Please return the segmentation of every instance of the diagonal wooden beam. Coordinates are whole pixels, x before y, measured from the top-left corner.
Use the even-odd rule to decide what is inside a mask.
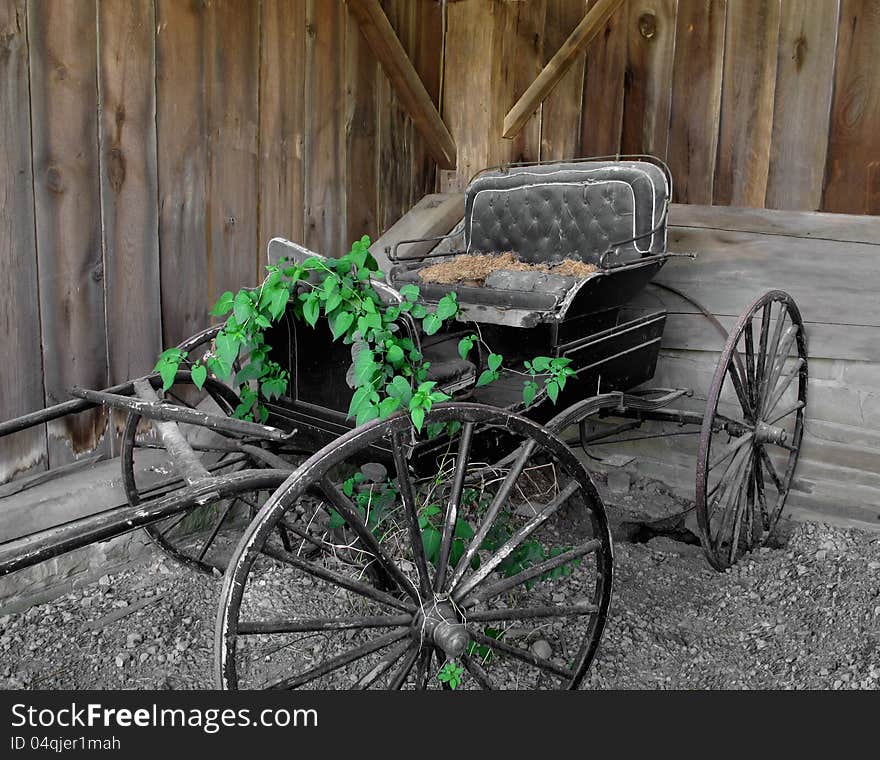
[[[503,137],[512,138],[516,136],[531,116],[563,76],[580,52],[598,33],[624,0],[599,0],[586,14],[582,20],[506,115],[503,126]]]
[[[398,97],[426,142],[426,146],[439,167],[449,169],[456,168],[457,150],[453,139],[380,5],[378,0],[347,0],[349,8],[354,15],[373,53],[378,59],[391,82]]]

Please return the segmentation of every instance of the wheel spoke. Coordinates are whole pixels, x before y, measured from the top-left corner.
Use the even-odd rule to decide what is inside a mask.
[[[495,686],[482,666],[476,659],[464,653],[460,658],[465,667],[471,675],[484,690],[495,690]]]
[[[384,571],[399,587],[403,591],[416,601],[419,599],[412,582],[382,548],[376,538],[366,525],[352,502],[326,475],[321,482],[321,488],[326,496],[349,526],[355,533],[369,554],[373,556]]]
[[[756,358],[755,376],[756,380],[756,386],[759,397],[761,397],[761,389],[763,382],[763,378],[766,372],[765,364],[770,325],[772,313],[772,301],[765,304],[762,308],[762,313],[758,355]]]
[[[719,498],[715,500],[713,507],[707,515],[710,520],[719,509],[724,505],[724,521],[728,515],[727,507],[733,493],[738,483],[745,462],[749,456],[750,452],[748,449],[741,449],[734,457],[729,467],[724,474],[729,476],[720,481],[716,485],[715,490],[721,485],[721,492]]]
[[[236,503],[238,499],[232,499],[220,511],[197,557],[200,562],[203,559],[216,538],[224,521],[229,514]]]
[[[764,489],[763,473],[761,465],[761,458],[759,452],[755,452],[755,469],[754,473],[755,481],[756,501],[760,510],[761,516],[761,523],[762,533],[770,529],[770,516],[767,507]]]
[[[175,518],[171,524],[163,528],[159,534],[160,537],[163,538],[168,534],[184,520],[190,513],[189,511],[185,511]]]
[[[784,490],[784,486],[769,456],[764,448],[760,446],[760,455],[767,471],[775,487],[780,495]]]
[[[780,378],[782,382],[778,384],[773,394],[765,404],[762,409],[762,417],[770,414],[777,406],[795,378],[800,376],[804,363],[803,358],[799,358],[791,372]]]
[[[775,359],[778,353],[779,342],[783,332],[787,314],[788,313],[784,306],[780,306],[780,308],[773,334],[764,357],[764,373],[762,377],[762,384],[760,390],[761,397],[766,397],[767,393],[767,380],[772,367],[772,363]]]
[[[597,539],[592,539],[575,548],[532,566],[510,577],[485,586],[469,597],[464,600],[463,605],[469,607],[491,599],[520,585],[543,575],[570,562],[573,562],[586,555],[595,552],[601,548],[601,541]]]
[[[742,379],[745,374],[738,352],[734,351],[733,360],[728,366],[727,370],[732,382],[733,386],[741,407],[747,419],[751,419],[754,414],[752,406],[750,402],[748,393],[743,385]]]
[[[468,632],[473,640],[498,652],[502,652],[513,658],[537,668],[570,680],[574,674],[568,669],[559,666],[549,660],[538,656],[529,651],[508,644],[502,640],[489,637],[476,629]]]
[[[748,396],[751,405],[754,410],[759,409],[758,390],[755,383],[755,364],[754,341],[752,321],[750,319],[745,327],[744,333],[746,360],[746,369],[745,378],[748,388]]]
[[[472,422],[466,422],[462,428],[455,466],[455,473],[450,493],[437,563],[437,568],[433,586],[435,594],[442,589],[446,579],[447,569],[456,526],[467,469],[469,455],[474,426]]]
[[[751,479],[751,469],[754,457],[753,453],[748,459],[744,467],[745,478],[740,481],[740,485],[735,498],[734,509],[734,520],[731,543],[729,553],[729,560],[731,565],[735,562],[744,512],[747,500],[747,493],[750,487]]]
[[[267,685],[266,688],[273,689],[294,689],[320,677],[328,674],[396,642],[409,635],[409,628],[402,628],[379,637],[332,658],[319,665],[300,674],[282,679]]]
[[[431,585],[428,567],[421,535],[417,508],[408,466],[399,433],[392,433],[392,440],[393,458],[400,492],[407,518],[411,548],[419,577],[419,587],[423,598],[428,598],[431,593]]]
[[[427,690],[430,667],[433,651],[433,646],[423,644],[423,647],[418,658],[416,666],[415,688],[418,690]]]
[[[721,488],[729,483],[728,473],[730,473],[732,478],[743,458],[745,449],[738,447],[732,458],[730,458],[725,467],[720,473],[714,486],[707,490],[707,500],[711,497]]]
[[[413,612],[415,608],[411,601],[398,599],[391,595],[362,582],[354,580],[334,571],[290,554],[284,557],[284,562],[322,580],[338,585],[360,595],[394,608],[407,612]]]
[[[420,652],[418,644],[412,642],[410,651],[401,666],[395,674],[389,686],[390,690],[400,690],[405,682],[415,663],[419,656]]]
[[[789,415],[802,409],[805,405],[804,401],[799,401],[784,410],[776,414],[771,418],[767,420],[767,425],[773,425]]]
[[[750,432],[738,438],[724,449],[714,460],[709,463],[708,472],[714,469],[720,464],[736,453],[743,446],[750,443],[755,434]]]
[[[580,487],[577,481],[570,481],[551,502],[547,504],[514,533],[509,540],[505,543],[469,577],[458,585],[451,587],[454,599],[461,599],[477,586],[527,538],[558,510]]]
[[[777,384],[780,375],[788,358],[791,347],[799,332],[799,328],[797,324],[792,324],[786,331],[777,348],[777,353],[773,358],[773,363],[768,374],[765,378],[763,391],[762,395],[766,398]]]
[[[356,687],[359,690],[366,690],[389,670],[411,647],[415,649],[415,644],[411,641],[404,640],[402,643],[393,649],[368,673],[359,681]]]
[[[237,635],[249,635],[348,630],[389,627],[398,627],[408,625],[412,620],[412,615],[408,614],[393,615],[339,618],[318,618],[295,620],[247,621],[237,623]]]
[[[592,614],[598,611],[598,607],[591,603],[566,606],[545,606],[530,608],[508,608],[474,611],[467,615],[467,622],[492,622],[541,618],[568,617],[574,617]]]
[[[450,588],[455,588],[460,582],[495,521],[502,507],[506,503],[515,484],[537,445],[535,439],[530,439],[522,448],[520,453],[512,464],[511,468],[498,490],[482,522],[455,568],[450,584]]]

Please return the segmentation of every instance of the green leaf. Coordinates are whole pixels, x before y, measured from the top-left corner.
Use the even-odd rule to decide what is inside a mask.
[[[476,387],[484,386],[492,382],[498,378],[498,374],[496,372],[487,369],[482,372],[477,381]]]
[[[400,400],[401,404],[408,405],[412,397],[412,390],[408,381],[400,375],[396,375],[386,388],[386,392],[391,396]]]
[[[193,382],[200,391],[202,389],[207,377],[207,369],[204,365],[197,363],[191,368],[191,375]]]
[[[362,405],[369,402],[370,395],[373,392],[371,386],[363,386],[356,389],[352,397],[348,411],[348,417],[356,417],[358,412]]]
[[[396,364],[400,362],[404,359],[404,351],[399,345],[395,344],[390,347],[386,353],[386,360],[392,364]]]
[[[410,416],[413,423],[417,431],[421,431],[422,426],[424,421],[425,413],[424,409],[417,407],[415,408],[411,408],[410,412]]]
[[[532,404],[538,389],[538,385],[533,381],[528,381],[524,383],[523,392],[523,400],[525,405],[528,406]]]
[[[161,362],[155,366],[163,381],[163,391],[167,391],[174,383],[176,377],[176,373],[179,365],[171,362]]]
[[[421,535],[426,558],[429,562],[436,563],[438,556],[441,543],[442,535],[439,530],[429,525],[422,530]]]
[[[251,300],[249,292],[245,290],[241,290],[234,296],[233,309],[233,313],[237,321],[242,324],[254,315],[254,306]]]
[[[379,409],[378,405],[371,403],[367,403],[362,405],[356,417],[356,424],[361,425],[369,421],[379,417]]]
[[[222,331],[217,336],[215,341],[218,357],[223,365],[227,365],[231,366],[237,359],[240,347],[240,341],[232,335],[226,333]]]
[[[305,301],[303,305],[303,314],[304,318],[309,325],[313,327],[316,325],[319,316],[320,308],[320,303],[318,297],[312,293]]]
[[[559,393],[559,384],[555,381],[550,381],[546,383],[546,389],[547,393],[554,405],[557,400]]]
[[[472,349],[476,339],[476,335],[470,335],[460,340],[458,344],[458,353],[463,360],[466,360],[469,353]]]
[[[503,357],[500,354],[490,353],[488,357],[487,362],[489,369],[494,372],[498,370],[501,365],[503,361]]]
[[[331,329],[334,341],[347,333],[354,321],[354,316],[351,312],[345,311],[340,311],[331,321]]]
[[[407,284],[400,288],[400,295],[409,302],[414,303],[418,299],[420,291],[418,286],[411,284]]]
[[[233,306],[234,294],[230,291],[225,291],[220,297],[215,304],[211,312],[212,316],[223,316],[231,310]]]
[[[456,300],[456,296],[454,292],[450,292],[439,301],[436,314],[439,319],[444,320],[451,318],[460,310]]]
[[[400,407],[401,401],[397,398],[389,397],[382,400],[379,405],[379,416],[382,420],[388,417]]]
[[[423,319],[422,326],[426,335],[435,335],[442,325],[442,320],[435,314],[429,314]]]
[[[343,528],[346,523],[342,516],[341,516],[337,510],[331,509],[330,513],[330,517],[328,527],[332,530]]]

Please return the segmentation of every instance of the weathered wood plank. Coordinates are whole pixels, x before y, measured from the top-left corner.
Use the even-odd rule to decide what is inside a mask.
[[[600,34],[608,21],[618,10],[624,0],[597,0],[592,3],[588,12],[512,107],[504,119],[503,132],[504,137],[512,138],[519,132],[549,93],[555,86],[581,52],[594,38]]]
[[[609,155],[618,153],[620,149],[624,102],[624,90],[627,62],[627,14],[625,6],[606,21],[599,35],[587,46],[581,135],[580,156]],[[591,11],[597,4],[597,0],[590,0]]]
[[[414,201],[413,197],[411,169],[414,161],[414,126],[392,82],[382,68],[377,80],[377,145],[378,149],[377,188],[378,228],[380,232],[388,228],[408,210]],[[415,45],[415,5],[405,0],[384,0],[383,7],[394,32],[407,55],[411,54]]]
[[[621,148],[622,153],[633,154],[643,153],[666,159],[669,132],[671,93],[677,0],[630,0],[628,7],[628,75],[626,79]]]
[[[258,270],[262,270],[262,246],[258,240],[257,207],[258,188],[257,177],[258,86],[260,65],[259,44],[259,5],[233,0],[216,0],[208,7],[209,43],[207,47],[206,92],[208,111],[208,170],[207,193],[208,223],[209,299],[212,305],[222,292],[256,284]]]
[[[739,0],[728,4],[725,41],[718,156],[713,195],[714,204],[764,207],[770,156],[779,18],[779,0]]]
[[[870,0],[842,0],[837,49],[834,91],[822,209],[829,211],[876,214],[880,213],[880,78],[876,75],[876,57],[880,42],[880,5]]]
[[[372,49],[395,88],[396,94],[412,119],[415,126],[426,141],[426,145],[438,164],[446,168],[454,168],[456,161],[456,151],[454,141],[393,29],[378,0],[347,0],[349,7],[357,17],[362,30]]]
[[[34,185],[44,374],[47,405],[68,399],[67,388],[75,384],[101,388],[107,384],[107,354],[103,290],[104,272],[100,228],[98,135],[96,9],[92,3],[30,2],[28,8],[28,33],[30,55]],[[107,414],[102,410],[96,410],[49,424],[49,465],[66,464],[75,456],[98,447],[105,430]]]
[[[457,164],[455,173],[442,172],[441,192],[454,192],[463,190],[471,176],[488,165],[488,138],[490,127],[491,78],[492,67],[490,57],[492,49],[493,26],[487,17],[486,3],[462,2],[447,6],[447,26],[442,114],[457,146]]]
[[[545,0],[532,0],[528,3],[514,2],[501,2],[494,5],[492,19],[494,26],[492,55],[492,82],[488,163],[493,166],[505,163],[537,161],[540,157],[541,127],[542,123],[541,104],[518,120],[516,128],[509,132],[505,116],[511,103],[533,83],[542,70],[544,52],[543,29],[545,17]]]
[[[791,292],[809,321],[846,325],[880,326],[880,311],[876,307],[876,294],[864,284],[876,280],[878,248],[871,245],[719,230],[674,227],[669,232],[669,245],[672,250],[697,252],[697,260],[678,259],[669,262],[659,275],[658,280],[700,290],[693,294],[715,312],[729,315],[738,314],[747,303],[761,291],[772,288],[780,288]]]
[[[345,254],[343,239],[346,228],[344,187],[347,179],[345,167],[344,122],[344,9],[340,0],[308,0],[306,11],[306,55],[304,173],[305,178],[304,209],[304,240],[309,248],[328,256]]]
[[[175,345],[209,324],[209,280],[206,201],[207,159],[207,107],[205,93],[207,26],[205,6],[195,3],[180,4],[174,0],[157,0],[156,73],[157,105],[157,132],[159,163],[159,223],[163,340],[165,346]]]
[[[377,119],[377,81],[380,74],[379,67],[360,30],[356,18],[349,12],[346,17],[345,54],[345,144],[349,181],[345,189],[347,227],[343,243],[349,243],[366,234],[375,239],[378,235],[378,223],[379,191],[377,171],[378,166],[376,149],[378,142]]]
[[[546,98],[541,107],[541,160],[548,160],[572,158],[577,155],[581,128],[582,98],[586,55],[583,53],[572,61],[567,71]],[[544,30],[544,53],[545,63],[555,53],[583,17],[587,9],[587,0],[547,0]]]
[[[157,192],[158,188],[155,82],[155,9],[153,0],[109,0],[98,4],[100,51],[98,84],[101,112],[99,125],[101,172],[101,196],[105,270],[105,284],[110,383],[115,384],[144,374],[152,368],[161,349],[161,313]]]
[[[370,251],[377,260],[382,271],[388,272],[391,266],[387,257],[386,248],[391,248],[399,241],[446,235],[462,217],[464,206],[463,194],[457,193],[426,195],[397,222],[372,244]],[[399,247],[399,255],[401,259],[412,258],[422,255],[432,250],[437,243],[424,243]]]
[[[3,373],[3,392],[0,396],[0,419],[5,420],[39,409],[44,405],[43,372],[41,349],[36,242],[34,223],[34,200],[28,70],[27,15],[26,0],[0,3],[0,136],[0,235],[0,322],[0,356],[5,357]],[[0,482],[5,482],[19,472],[33,468],[44,469],[47,459],[45,425],[5,438],[0,447]]]
[[[431,0],[416,0],[416,37],[414,43],[415,49],[409,53],[417,72],[429,96],[439,112],[443,59],[444,34],[442,5]],[[413,191],[412,202],[417,201],[423,194],[436,192],[437,187],[437,165],[427,148],[423,137],[414,129],[414,145],[411,182]]]
[[[880,218],[875,216],[834,213],[787,211],[696,205],[671,204],[669,220],[670,225],[699,227],[797,237],[812,238],[880,245]]]
[[[777,60],[777,74],[769,171],[765,206],[769,208],[815,210],[821,206],[822,186],[825,169],[839,7],[838,0],[816,3],[809,0],[782,0]]]
[[[682,203],[707,204],[712,202],[718,142],[718,122],[721,104],[721,86],[725,36],[726,0],[679,0],[676,27],[668,153],[668,161],[674,181],[674,200]]]
[[[259,219],[258,246],[262,250],[273,236],[280,236],[301,243],[303,239],[303,177],[304,113],[305,12],[306,0],[262,0],[260,29],[261,39],[259,134]]]

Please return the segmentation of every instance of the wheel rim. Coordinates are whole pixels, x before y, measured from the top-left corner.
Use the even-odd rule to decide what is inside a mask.
[[[704,550],[711,565],[720,571],[734,564],[742,554],[768,542],[781,515],[790,491],[803,437],[807,390],[807,348],[802,318],[792,297],[783,291],[770,291],[756,300],[743,314],[731,333],[713,377],[700,436],[696,485],[696,512]]]
[[[559,439],[522,417],[476,404],[442,404],[429,413],[425,425],[455,422],[462,424],[431,478],[418,478],[405,455],[412,429],[407,418],[401,414],[357,428],[309,459],[272,496],[245,532],[224,580],[216,633],[217,678],[222,687],[437,688],[442,664],[451,661],[471,688],[577,688],[595,654],[610,604],[612,575],[611,544],[604,509],[585,469]],[[294,557],[283,563],[265,560],[265,545],[279,519],[306,493],[322,486],[357,541],[352,545],[368,559],[363,567],[343,563],[327,552],[320,561],[306,562]],[[369,510],[357,513],[363,492],[342,500],[333,488],[341,468],[381,443],[389,443],[389,471],[395,496],[373,526]],[[473,460],[481,433],[489,426],[503,427],[521,437],[520,455],[510,469],[489,478],[487,466]],[[459,523],[474,518],[470,536],[459,532]],[[432,499],[444,504],[433,524]],[[558,532],[566,519],[574,526],[565,537]],[[309,596],[294,589],[306,582]],[[378,568],[371,576],[362,571],[373,564]]]

